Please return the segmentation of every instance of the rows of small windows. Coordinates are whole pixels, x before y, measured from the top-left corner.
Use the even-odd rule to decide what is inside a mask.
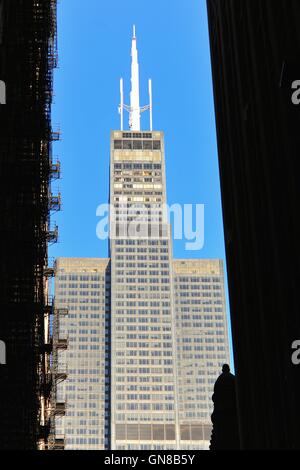
[[[210,397],[208,397],[208,391],[210,394],[210,388],[203,386],[196,386],[196,388],[194,383],[193,382],[192,387],[190,384],[186,384],[183,377],[183,379],[179,380],[179,387],[178,389],[180,393],[184,393],[186,394],[190,393],[193,397],[195,393],[199,393],[204,394],[206,395],[202,395],[204,400],[208,398],[210,399]]]
[[[99,297],[99,299],[105,300],[104,293],[102,293],[96,290],[69,290],[69,289],[65,291],[61,290],[59,292],[60,297],[61,296],[88,296]],[[105,297],[108,298],[108,296]]]
[[[156,240],[147,240],[149,239],[143,240],[137,240],[119,239],[115,241],[115,245],[119,245],[131,246],[135,245],[140,246],[157,246],[159,245],[164,246],[168,246],[169,242],[168,240],[160,240],[162,239]]]
[[[70,335],[75,334],[83,335],[87,334],[94,335],[98,335],[100,331],[100,328],[94,329],[96,328],[82,328],[78,327],[80,328],[69,328],[68,331]],[[81,325],[87,323],[89,322],[81,322]],[[100,322],[98,325],[102,325]],[[87,325],[82,325],[85,326]]]
[[[203,323],[190,321],[191,322],[182,322],[181,327],[182,328],[190,329],[191,328],[203,328],[203,325],[201,324]],[[213,333],[214,336],[224,336],[225,332],[223,328],[222,330],[214,330]],[[208,335],[208,332],[207,333]]]
[[[163,299],[168,298],[170,290],[170,285],[153,285],[147,284],[145,285],[120,285],[116,286],[115,299],[120,298],[124,298],[120,292],[124,291],[127,292],[132,292],[136,298],[142,298],[142,297],[146,299],[159,298]],[[132,294],[127,294],[130,295]]]
[[[126,372],[123,368],[119,368],[117,367],[115,371],[117,375],[118,374],[122,374],[133,375],[135,378],[137,374],[147,376],[151,375],[155,376],[155,374],[164,374],[169,375],[169,374],[173,377],[174,372],[173,368],[151,368],[153,367],[141,368],[137,367],[133,368],[127,368]],[[147,377],[144,378],[147,379]],[[128,380],[129,382],[129,377]],[[137,380],[132,380],[135,381]]]
[[[126,316],[119,317],[119,315],[115,320],[116,325],[120,324],[127,324],[127,328],[129,332],[129,328],[130,324],[138,324],[140,325],[145,324],[160,325],[161,328],[165,323],[171,322],[170,321],[170,311],[166,311],[163,315],[158,315],[157,317],[154,317],[153,314],[150,316],[148,315],[144,317],[140,315],[136,315],[126,317]],[[124,315],[124,311],[122,309],[122,315]],[[162,317],[165,315],[165,318]],[[118,314],[120,315],[119,311]]]
[[[174,377],[173,368],[163,368],[162,366],[158,367],[157,366],[149,368],[146,369],[153,372],[145,372],[145,368],[137,368],[138,363],[135,363],[134,369],[126,363],[124,367],[117,367],[118,374],[116,378],[115,382],[124,383],[138,383],[136,382],[144,383],[148,383],[152,382],[154,384],[161,383],[168,384],[166,383],[173,384],[174,382]],[[137,378],[136,374],[140,374]],[[124,363],[118,365],[123,365]]]
[[[192,358],[192,357],[196,358],[196,356],[200,359],[204,359],[206,355],[200,354],[195,354],[196,351],[200,352],[207,351],[211,350],[216,351],[225,351],[225,347],[224,346],[220,346],[214,345],[213,349],[209,346],[197,346],[193,345],[189,346],[185,345],[187,346],[178,346],[178,351],[183,352],[193,352],[193,354],[191,355],[187,355],[183,354],[181,358]],[[202,342],[208,344],[213,344],[216,342],[212,341],[209,341],[209,338]]]
[[[94,343],[92,342],[101,343],[99,342],[104,343],[104,336],[102,337],[98,336],[99,334],[99,332],[94,334],[98,335],[95,337],[88,336],[88,337],[83,336],[79,337],[78,336],[72,337],[69,338],[69,342],[76,342],[81,343],[83,342]],[[104,350],[104,345],[103,348]]]
[[[81,391],[77,389],[78,390],[72,390],[74,386],[70,386],[72,387],[66,387],[67,392],[77,391],[77,394],[73,393],[75,394],[68,393],[68,397],[75,399],[81,400],[82,399],[86,399],[90,401],[94,400],[94,403],[96,403],[100,400],[104,401],[104,394],[89,393],[89,391],[85,390]],[[94,425],[98,424],[95,420]],[[91,426],[93,421],[90,421]],[[81,424],[80,421],[79,424]]]
[[[143,268],[147,268],[149,269],[154,267],[157,268],[159,267],[163,269],[169,269],[169,263],[163,263],[165,262],[157,263],[138,263],[140,262],[134,263],[130,262],[126,263],[118,261],[115,264],[116,268],[124,268],[126,267],[128,269],[132,268],[136,269]]]
[[[70,419],[67,420],[66,426],[71,426],[73,422],[74,423],[78,423],[79,426],[85,426],[88,424],[92,426],[97,426],[103,422],[103,420],[91,418],[88,418],[86,415],[85,419],[75,417],[70,420]],[[98,397],[102,399],[105,397]],[[69,416],[67,417],[69,418]]]
[[[105,292],[105,288],[104,284],[96,283],[87,283],[89,282],[84,283],[70,282],[63,281],[58,283],[57,287],[59,290],[64,289],[96,289],[100,292],[98,293],[104,294]]]
[[[161,301],[159,300],[164,300],[169,299],[169,293],[167,292],[156,292],[152,293],[143,291],[142,293],[134,292],[133,291],[127,292],[125,290],[125,293],[120,292],[116,292],[114,297],[119,300],[120,299],[128,299],[126,300],[133,299],[142,299],[147,300],[156,299],[157,302]],[[153,304],[153,306],[157,305],[158,307],[159,303],[156,304]]]
[[[160,414],[155,414],[149,415],[149,413],[146,414],[142,413],[128,413],[124,412],[124,413],[116,415],[116,421],[118,422],[131,421],[158,421],[163,422],[161,421],[170,422],[174,422],[174,413],[169,413],[165,412],[163,415],[159,413]]]
[[[125,182],[123,183],[119,183],[121,186],[117,186],[120,188],[122,186],[125,195],[126,194],[126,190],[128,191],[129,189],[129,193],[127,194],[132,194],[132,190],[134,189],[134,184],[133,182],[129,183]],[[134,194],[137,196],[141,196],[145,193],[142,191],[136,191]],[[162,194],[164,193],[160,190],[161,191],[155,191],[153,194],[160,196],[164,195]],[[148,184],[149,182],[149,186],[152,187],[153,187],[153,181],[151,180],[152,181],[145,183]],[[158,183],[157,182],[155,187],[160,188],[161,188],[161,185]],[[144,181],[143,183],[140,184],[144,184]],[[150,199],[147,200],[150,201]],[[156,201],[158,200],[156,199],[155,199]]]
[[[76,444],[81,445],[98,445],[102,443],[102,445],[104,441],[101,442],[101,440],[97,438],[71,438],[67,437],[66,440],[66,444],[67,446]]]
[[[117,261],[121,261],[119,260],[126,261],[132,261],[136,260],[137,262],[140,261],[168,261],[169,259],[169,257],[165,255],[159,255],[161,256],[155,255],[146,255],[144,254],[132,255],[125,254],[121,256],[120,255],[118,256]]]
[[[130,314],[135,315],[138,309],[138,315],[158,315],[161,313],[161,309],[154,309],[153,307],[161,307],[166,308],[167,313],[170,306],[170,301],[149,301],[139,300],[137,301],[119,301],[114,304],[118,307],[127,307],[127,310],[122,311],[118,308],[118,314]],[[149,309],[150,308],[145,309],[141,307],[152,307]],[[134,307],[134,310],[132,310],[128,307]]]
[[[149,300],[153,299],[162,300],[169,299],[170,291],[170,286],[162,285],[156,285],[156,286],[145,284],[147,285],[117,285],[115,294],[114,298],[115,300],[120,299],[142,299]]]
[[[150,221],[154,223],[163,222],[163,217],[161,211],[151,211],[151,212],[146,209],[136,208],[137,209],[130,210],[124,209],[126,210],[116,210],[116,222],[122,226],[129,222],[131,223],[137,216],[139,223],[147,221]]]
[[[216,293],[219,294],[219,291],[217,291],[209,292],[209,289],[203,289],[199,288],[198,290],[190,293],[182,292],[184,293],[179,292],[179,293],[175,291],[176,303],[180,304],[181,303],[186,303],[191,300],[196,298],[211,297],[220,297],[220,295],[215,296]]]
[[[128,326],[122,325],[123,326],[118,325],[117,327],[116,325],[116,330],[119,334],[119,332],[123,332],[138,331],[146,332],[150,333],[155,332],[170,332],[172,328],[165,325],[161,327],[156,325],[155,326],[143,325],[137,325],[139,326],[133,325],[126,325]]]
[[[118,411],[122,410],[126,410],[130,411],[135,410],[146,410],[161,411],[165,410],[166,411],[170,411],[175,409],[175,408],[174,404],[170,403],[163,403],[165,404],[157,403],[148,404],[146,403],[116,403],[115,406]]]
[[[190,312],[183,314],[179,315],[177,314],[176,318],[178,321],[178,325],[180,325],[180,321],[187,320],[200,320],[217,321],[215,322],[221,321],[219,320],[224,321],[224,319],[222,315],[206,315],[202,314],[208,311],[213,312],[213,309],[209,310],[211,309],[205,308],[207,309],[203,309],[203,313],[202,312],[198,312],[197,314]],[[223,327],[223,323],[219,322],[218,325],[219,327]],[[217,311],[223,311],[221,310],[217,309],[219,310]]]
[[[149,366],[156,367],[155,371],[159,371],[158,367],[167,366],[172,366],[173,364],[172,360],[150,359],[152,360],[146,359],[130,359],[129,355],[130,356],[138,356],[137,352],[133,352],[135,353],[128,355],[125,360],[125,355],[123,355],[124,359],[117,359],[116,364],[118,366],[123,366],[125,369],[125,373],[130,367],[135,366]]]
[[[157,185],[153,187],[158,189],[161,188],[161,175],[159,175],[159,172],[154,172],[152,175],[149,171],[150,175],[144,176],[146,175],[138,175],[138,174],[131,176],[119,174],[115,176],[114,181],[115,184],[122,184],[124,188],[128,187],[129,188],[149,188],[149,186],[144,186],[145,183],[153,183]],[[132,186],[132,184],[140,184],[143,186]],[[120,186],[116,186],[114,187],[120,188]],[[128,183],[133,183],[129,185]]]
[[[139,139],[143,138],[152,139],[153,135],[152,133],[148,132],[132,132],[134,133],[128,132],[123,132],[122,136],[124,137],[122,138]]]
[[[170,401],[174,402],[174,395],[160,394],[153,394],[147,393],[149,394],[142,393],[136,394],[138,393],[117,393],[115,396],[116,400],[121,401],[159,401],[163,402],[166,401]]]
[[[100,281],[104,282],[105,280],[105,276],[102,276],[97,274],[93,274],[89,275],[85,274],[60,274],[56,277],[61,281],[65,281],[69,280],[74,281]]]
[[[76,386],[78,386],[78,383],[86,383],[99,384],[102,380],[102,378],[96,377],[97,378],[91,377],[85,377],[81,378],[75,377],[72,378],[71,376],[67,378],[69,384],[70,383],[76,383]],[[98,418],[99,414],[97,412],[93,411],[87,411],[87,410],[71,412],[72,411],[67,410],[68,417],[69,416],[86,416],[93,417],[97,416]],[[97,388],[98,390],[98,386],[97,384]]]
[[[180,406],[181,410],[207,410],[209,407],[210,406],[206,403],[184,403],[184,406],[183,404]]]
[[[135,183],[144,182],[161,182],[162,180],[162,175],[161,171],[157,170],[149,171],[151,170],[133,170],[133,173],[128,170],[115,170],[115,172],[114,183],[119,182],[137,182]]]
[[[59,298],[59,304],[75,304],[79,303],[86,304],[88,303],[95,304],[101,305],[100,304],[104,305],[104,301],[101,300],[103,299],[94,298],[90,299],[85,296],[80,297],[79,299],[76,297],[77,293],[72,297],[64,298]],[[79,310],[83,311],[88,310],[93,310],[92,306],[79,306],[78,309]],[[99,310],[99,305],[96,309],[94,310]]]
[[[224,323],[216,322],[202,322],[198,324],[201,325],[201,328],[214,328],[221,329],[225,327]],[[191,321],[196,320],[200,320],[202,319],[201,316],[185,316],[181,319],[183,320],[187,320]]]
[[[114,195],[119,197],[115,197],[115,201],[119,201],[120,200],[119,196],[127,196],[127,201],[129,202],[133,200],[134,200],[133,197],[142,196],[143,198],[143,203],[145,203],[150,202],[154,204],[158,203],[162,204],[163,200],[162,196],[163,192],[160,190],[145,191],[145,190],[141,191],[133,190],[134,189],[128,190],[127,190],[123,188],[122,190],[116,190],[114,191]]]
[[[139,171],[159,171],[162,169],[162,165],[158,163],[132,163],[126,162],[128,163],[115,163],[113,168],[117,171],[132,171],[130,170]]]
[[[180,337],[182,338],[178,338],[178,343],[187,344],[197,343],[201,343],[204,342],[204,339],[203,337],[193,337],[195,338],[189,337]],[[205,341],[206,342],[212,342],[209,338],[209,341]]]
[[[77,429],[67,427],[65,432],[67,436],[68,435],[91,435],[89,436],[96,435],[101,435],[101,431],[103,431],[97,427],[98,428],[94,429],[92,428],[90,422],[87,428],[86,426],[82,428],[81,428],[76,424],[78,423],[72,423]]]
[[[220,276],[216,277],[215,276],[211,277],[203,276],[192,277],[188,276],[178,276],[180,277],[176,277],[176,281],[181,284],[188,286],[185,288],[189,288],[190,283],[209,283],[214,282],[218,283],[222,282],[222,278]]]
[[[129,341],[131,342],[121,343],[121,348],[124,343],[124,347],[132,349],[136,348],[147,349],[161,348],[166,349],[171,349],[172,347],[172,342],[160,342],[154,343],[156,342],[150,342],[152,343],[147,342]],[[143,351],[144,355],[145,354],[147,352]],[[154,350],[152,355],[157,355],[155,354],[154,354]],[[119,347],[120,349],[120,344]],[[147,353],[149,352],[148,350]]]
[[[68,401],[73,401],[71,402],[77,401],[83,403],[79,403],[79,407],[80,406],[85,402],[83,401],[88,401],[89,403],[89,408],[96,408],[100,410],[105,408],[104,407],[105,403],[104,404],[104,399],[100,399],[100,396],[95,402],[91,402],[91,400],[88,394],[78,393],[76,394],[70,393],[67,394]]]
[[[138,284],[149,283],[158,284],[160,283],[165,284],[169,284],[171,279],[167,278],[153,278],[149,277],[139,278],[134,277],[132,278],[129,277],[124,279],[124,275],[120,277],[116,277],[115,282],[118,283],[124,284],[125,280],[127,284]]]
[[[162,240],[160,245],[156,246],[154,242],[152,246],[150,246],[150,242],[147,247],[147,244],[144,242],[148,242],[152,241],[150,240],[140,239],[136,244],[132,243],[132,244],[127,243],[124,247],[123,240],[115,240],[116,252],[119,253],[167,253],[169,244],[167,240]],[[155,242],[158,240],[151,240]],[[130,240],[133,242],[136,240]],[[116,243],[120,241],[122,243]]]
[[[135,247],[125,247],[125,248],[117,246],[115,250],[117,255],[120,253],[168,253],[168,248],[162,248],[164,247],[156,248],[146,247],[144,248],[139,246]]]
[[[163,210],[163,209],[160,204],[154,203],[140,203],[137,207],[136,203],[132,204],[133,203],[127,204],[128,203],[123,204],[118,202],[114,204],[114,208],[116,212],[116,214],[129,214],[131,210],[134,211],[134,215],[138,209],[141,213],[162,214]],[[124,242],[127,243],[129,239],[125,239]]]
[[[215,352],[217,351],[222,352],[226,352],[226,350],[225,346],[219,346],[215,344],[212,346],[193,346],[195,347],[189,346],[179,347],[178,350],[187,352],[189,351],[193,351],[193,355],[189,355],[185,354],[182,355],[181,358],[188,359],[194,357],[195,357],[194,351],[208,351]],[[198,357],[199,359],[203,359],[206,357],[203,355],[199,355]],[[209,342],[211,341],[206,340],[205,343],[209,344],[210,343],[216,343],[213,341]]]
[[[99,375],[100,371],[100,369],[98,368],[89,369],[85,368],[86,369],[69,369],[68,372],[71,376],[73,373],[73,375],[77,374],[82,375]],[[87,406],[84,407],[88,407],[88,405],[89,404],[86,404]],[[92,408],[95,406],[91,406]]]
[[[224,309],[220,307],[215,307],[223,304],[222,300],[217,300],[199,299],[199,305],[206,305],[215,306],[213,307],[199,307],[201,306],[194,307],[196,306],[190,307],[192,306],[185,307],[180,305],[180,308],[177,310],[183,313],[185,312],[192,313],[200,313],[204,310],[206,312],[210,312],[214,311],[210,309],[214,308],[214,309],[218,308],[220,313]]]
[[[134,350],[128,351],[124,351],[116,350],[116,357],[117,358],[116,365],[124,365],[128,367],[135,365],[144,366],[173,366],[173,359],[165,359],[167,357],[172,357],[173,354],[172,351],[152,351],[154,350],[148,351],[138,351]],[[156,359],[145,359],[146,355],[153,357],[156,357]],[[164,359],[159,358],[164,357]]]
[[[114,140],[114,149],[119,150],[161,150],[161,144],[160,140],[131,140],[128,139],[124,140]]]
[[[88,351],[88,350],[95,351],[103,350],[104,348],[97,345],[79,345],[78,348],[79,350]]]
[[[154,391],[161,392],[159,391],[173,392],[174,390],[174,386],[172,385],[153,385],[149,386],[141,385],[118,385],[115,387],[116,391],[147,391],[156,392]]]
[[[124,272],[124,270],[122,269],[116,269],[116,273],[114,274],[124,276],[124,278],[127,276],[141,276],[145,277],[158,276],[168,276],[169,274],[169,270],[155,270],[151,269],[145,270],[138,269],[140,270],[132,269],[128,270]]]
[[[198,304],[200,299],[205,297],[208,298],[220,298],[222,297],[222,293],[220,292],[212,292],[214,293],[204,291],[199,294],[198,298],[188,298],[184,297],[179,299],[181,300],[176,299],[176,304],[181,305],[194,305]]]
[[[68,321],[66,324],[68,325],[69,331],[70,333],[71,331],[70,327],[75,327],[98,326],[102,325],[102,322],[98,322],[94,321],[94,319],[104,319],[106,315],[102,314],[92,314],[90,317],[91,319],[83,321],[75,322],[70,322],[69,320],[70,316],[68,316]],[[63,322],[60,323],[63,324]]]
[[[181,297],[184,296],[195,296],[196,292],[200,290],[216,290],[220,291],[222,289],[221,285],[217,284],[209,285],[211,284],[193,284],[189,286],[183,285],[176,285],[176,287],[179,291],[177,295]]]
[[[68,318],[104,318],[102,315],[99,317],[99,314],[93,314],[91,313],[87,315],[83,315],[79,314],[78,311],[82,311],[99,312],[99,310],[103,311],[101,310],[109,311],[109,306],[105,306],[105,308],[103,309],[103,306],[97,305],[82,306],[78,307],[77,305],[72,305],[68,306],[69,313]],[[78,313],[70,313],[71,312],[76,312]],[[68,303],[67,299],[65,302]],[[95,315],[94,317],[92,316]]]

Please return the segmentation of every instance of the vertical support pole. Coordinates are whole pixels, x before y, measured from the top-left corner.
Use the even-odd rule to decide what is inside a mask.
[[[149,99],[150,107],[149,105],[150,121],[150,131],[154,130],[153,129],[153,123],[152,106],[152,81],[153,80],[149,79]]]
[[[121,78],[120,81],[120,106],[121,124],[121,131],[123,131],[123,119],[124,101],[123,83],[123,78]]]

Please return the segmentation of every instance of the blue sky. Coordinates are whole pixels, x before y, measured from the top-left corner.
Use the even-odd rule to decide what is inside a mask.
[[[109,183],[109,150],[110,130],[120,128],[120,119],[117,108],[119,103],[119,78],[124,77],[125,102],[129,103],[130,79],[130,56],[132,25],[136,24],[140,70],[141,104],[148,104],[148,77],[153,79],[153,128],[165,132],[167,184],[168,204],[205,204],[205,243],[202,251],[185,251],[185,240],[176,240],[173,244],[174,257],[218,258],[225,259],[216,137],[206,7],[206,0],[125,0],[86,0],[83,5],[82,0],[62,0],[58,6],[58,38],[59,68],[55,71],[53,118],[53,126],[60,125],[63,139],[54,145],[54,155],[58,155],[62,164],[62,180],[53,183],[53,190],[62,192],[62,211],[51,218],[59,224],[59,243],[50,248],[50,256],[81,257],[107,257],[107,241],[100,241],[96,236],[96,226],[99,220],[96,215],[96,209],[99,204],[107,202]],[[142,122],[143,129],[148,129],[148,114],[144,113]]]

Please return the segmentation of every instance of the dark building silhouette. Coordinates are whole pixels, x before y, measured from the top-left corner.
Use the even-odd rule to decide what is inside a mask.
[[[234,350],[238,403],[242,449],[300,449],[300,367],[292,363],[292,342],[300,338],[299,272],[300,268],[299,246],[300,234],[298,221],[300,195],[299,172],[299,147],[300,107],[292,102],[292,83],[300,78],[300,0],[207,0],[208,11],[220,171]]]
[[[50,426],[49,417],[51,378],[49,364],[51,349],[50,333],[48,329],[51,306],[47,298],[47,278],[52,272],[48,265],[47,244],[56,240],[57,231],[50,229],[49,210],[57,210],[60,198],[50,195],[50,180],[59,174],[59,164],[51,160],[51,142],[57,135],[51,131],[50,114],[52,95],[52,71],[56,61],[56,0],[0,0],[0,79],[1,83],[0,110],[0,198],[1,202],[0,245],[0,337],[2,350],[6,351],[6,364],[0,364],[0,449],[32,449],[46,447]]]
[[[236,450],[240,449],[236,396],[236,387],[235,376],[230,372],[230,368],[228,364],[223,364],[222,373],[215,382],[214,391],[212,398],[214,405],[214,409],[211,418],[213,426],[212,432],[210,450]]]

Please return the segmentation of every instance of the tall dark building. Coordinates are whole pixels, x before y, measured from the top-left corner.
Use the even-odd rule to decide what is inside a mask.
[[[51,194],[50,181],[59,175],[59,164],[51,159],[51,141],[58,136],[51,131],[50,120],[53,68],[56,64],[56,0],[0,0],[0,198],[1,202],[0,247],[0,336],[1,344],[0,377],[0,449],[33,449],[46,447],[49,432],[51,375],[50,366],[51,343],[49,325],[51,307],[47,297],[47,278],[53,272],[48,263],[47,244],[56,240],[57,231],[50,228],[50,211],[59,208],[59,198]]]
[[[299,173],[299,146],[300,108],[292,98],[296,80],[300,80],[300,0],[207,0],[208,10],[220,170],[233,337],[241,439],[243,449],[259,448],[264,449],[295,449],[300,447],[300,367],[292,363],[292,343],[300,337],[299,273],[300,269],[299,245],[300,235],[298,217],[300,196]]]

